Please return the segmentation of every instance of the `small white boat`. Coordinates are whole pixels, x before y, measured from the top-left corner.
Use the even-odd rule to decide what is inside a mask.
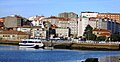
[[[40,41],[42,40],[36,39],[22,39],[19,43],[19,47],[23,47],[34,48],[43,48],[44,46],[44,44]]]

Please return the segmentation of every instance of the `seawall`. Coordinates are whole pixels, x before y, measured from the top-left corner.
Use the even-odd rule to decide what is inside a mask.
[[[69,49],[73,49],[84,50],[120,50],[120,48],[119,44],[109,44],[105,43],[107,44],[94,43],[72,43],[66,44],[68,43],[64,43],[62,44],[54,45],[54,48]]]
[[[0,44],[4,44],[11,45],[19,45],[19,41],[12,41],[4,40],[0,40]]]
[[[84,50],[120,50],[120,45],[118,44],[102,43],[79,43],[65,42],[55,42],[45,41],[43,42],[45,45],[45,47],[50,47],[51,46],[57,49],[71,49]],[[7,41],[3,40],[5,41],[0,41],[0,44],[4,44],[13,45],[19,45],[19,41],[9,41],[5,40]]]

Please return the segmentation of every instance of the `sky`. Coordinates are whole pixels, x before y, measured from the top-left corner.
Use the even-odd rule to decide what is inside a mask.
[[[24,17],[29,17],[37,15],[50,16],[58,16],[59,13],[66,12],[73,12],[79,15],[80,15],[81,12],[86,11],[99,12],[104,13],[108,12],[113,13],[120,13],[120,0],[0,0],[0,17],[3,17],[11,15],[20,15]]]

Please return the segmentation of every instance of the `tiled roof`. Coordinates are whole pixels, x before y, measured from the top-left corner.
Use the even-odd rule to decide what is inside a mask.
[[[91,21],[95,21],[99,18],[95,17],[90,17],[89,20]]]
[[[110,33],[101,33],[98,35],[105,36],[110,36],[112,34]]]
[[[71,19],[67,18],[61,17],[52,16],[44,19],[56,19],[60,21],[69,21]]]
[[[96,29],[96,28],[92,31],[103,32],[111,32],[109,30],[103,29]]]
[[[0,32],[0,34],[11,34],[24,35],[29,35],[27,33],[20,31],[10,30],[8,31],[9,30]]]
[[[38,20],[43,17],[45,16],[38,16],[33,20]]]
[[[5,20],[5,18],[0,18],[0,22],[4,22]]]
[[[58,28],[56,27],[58,26],[54,25],[49,28]]]
[[[23,18],[21,16],[15,15],[16,18]]]

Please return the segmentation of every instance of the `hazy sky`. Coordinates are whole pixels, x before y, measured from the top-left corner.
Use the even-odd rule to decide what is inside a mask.
[[[57,13],[66,12],[74,12],[78,14],[79,16],[81,12],[82,11],[88,11],[103,12],[107,12],[120,13],[120,0],[0,0],[0,17],[2,17],[15,14],[20,15],[26,17],[28,17],[38,15],[50,16],[52,15],[56,16],[59,14]]]

